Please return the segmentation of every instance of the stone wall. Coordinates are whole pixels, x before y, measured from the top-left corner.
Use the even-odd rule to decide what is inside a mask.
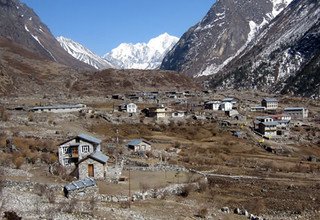
[[[87,159],[83,161],[78,165],[79,175],[79,179],[83,179],[87,177],[88,177],[88,166],[89,164],[93,164],[94,170],[94,179],[104,179],[105,177],[106,170],[107,166],[94,160],[90,158]]]

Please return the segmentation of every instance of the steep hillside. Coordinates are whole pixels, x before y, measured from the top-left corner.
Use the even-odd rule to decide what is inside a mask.
[[[75,59],[63,50],[46,25],[42,23],[39,17],[29,7],[22,3],[18,0],[0,0],[0,37],[6,38],[27,48],[37,54],[49,60],[58,62],[59,63],[78,68],[84,68],[91,69],[91,67]]]
[[[244,88],[257,89],[276,92],[297,94],[305,96],[315,97],[319,95],[319,89],[320,79],[319,75],[320,33],[320,2],[313,0],[296,0],[282,13],[255,39],[249,47],[245,50],[232,62],[222,71],[212,79],[212,86],[223,88],[235,88],[239,89]]]
[[[254,0],[256,1],[240,0],[236,1],[232,0],[218,0],[212,7],[202,21],[192,27],[184,34],[176,45],[167,55],[162,62],[161,69],[172,70],[178,71],[191,76],[196,76],[211,75],[216,73],[246,47],[254,37],[258,31],[266,25],[286,7],[292,0]]]

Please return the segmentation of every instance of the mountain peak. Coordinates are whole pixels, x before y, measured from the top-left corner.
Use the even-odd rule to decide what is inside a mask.
[[[177,42],[180,39],[167,33],[162,34],[149,40],[148,43],[138,43],[134,44],[130,43],[122,43],[116,48],[115,48],[110,52],[103,56],[104,58],[118,68],[125,69],[155,69],[159,67],[161,63],[163,58],[167,52],[171,50],[172,48]]]

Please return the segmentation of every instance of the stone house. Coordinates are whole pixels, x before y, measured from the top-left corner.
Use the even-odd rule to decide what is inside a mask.
[[[274,110],[278,108],[278,100],[274,98],[264,98],[261,102],[261,106],[265,107],[267,111],[268,110]]]
[[[59,156],[59,161],[62,166],[75,165],[80,160],[89,155],[95,151],[100,150],[101,146],[100,147],[101,142],[102,141],[98,139],[89,135],[83,134],[81,134],[77,136],[60,144],[58,152]]]
[[[142,152],[151,151],[151,143],[142,139],[135,139],[128,142],[127,147],[135,152]]]
[[[107,164],[109,157],[105,155],[100,151],[96,151],[82,159],[76,164],[77,166],[76,171],[78,179],[84,179],[89,177],[95,179],[101,179],[101,180],[106,178],[107,168],[108,168]]]

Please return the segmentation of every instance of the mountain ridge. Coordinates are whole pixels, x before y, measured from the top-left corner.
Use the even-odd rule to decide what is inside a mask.
[[[102,57],[111,63],[116,67],[122,69],[155,69],[159,67],[161,63],[163,58],[167,52],[171,50],[174,45],[178,40],[178,38],[174,36],[169,35],[168,33],[164,33],[154,38],[150,39],[148,43],[135,43],[137,44],[129,43],[123,43],[106,54]]]
[[[104,59],[94,53],[79,43],[76,42],[71,39],[61,36],[60,36],[56,38],[60,44],[62,48],[75,58],[87,64],[92,66],[96,69],[104,69],[111,68],[114,66],[108,62]]]

